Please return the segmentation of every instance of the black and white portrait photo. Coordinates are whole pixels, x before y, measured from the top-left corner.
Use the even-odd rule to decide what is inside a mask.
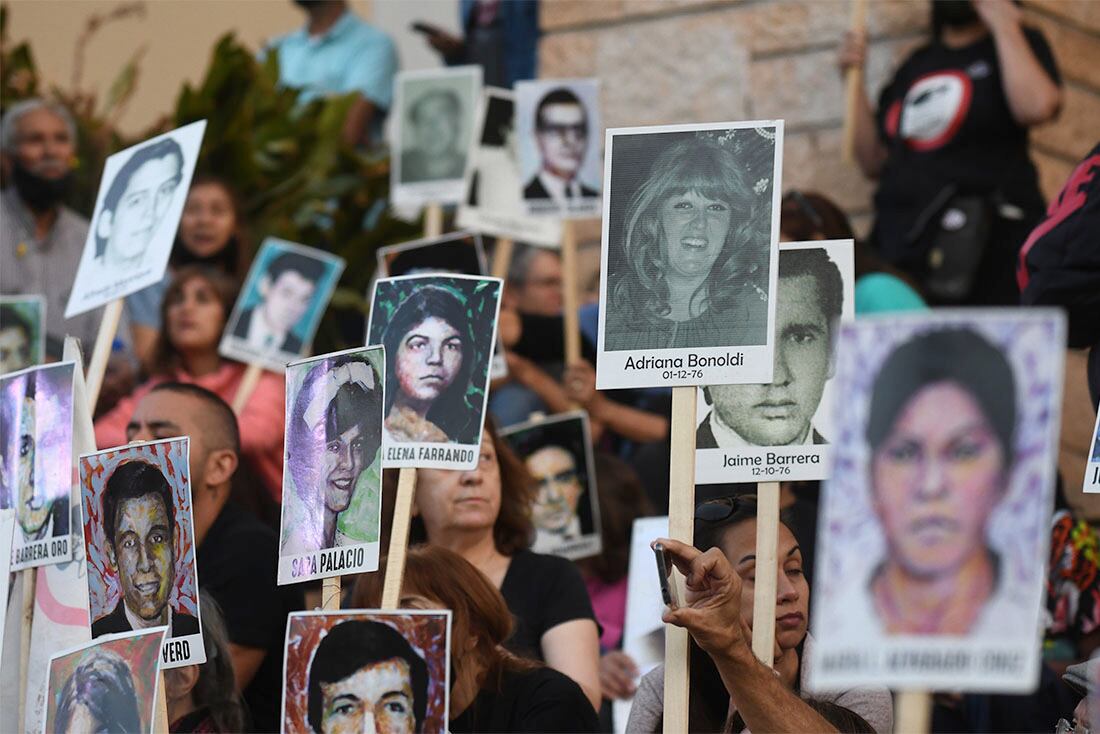
[[[423,275],[378,279],[373,290],[367,344],[385,346],[385,415],[383,427],[383,466],[390,469],[407,466],[462,470],[474,468],[478,459],[487,403],[490,361],[495,341],[502,286],[500,278],[454,275]]]
[[[523,198],[517,151],[514,94],[510,91],[494,88],[484,88],[474,138],[471,142],[463,199],[457,214],[456,225],[492,236],[512,239],[546,247],[558,247],[561,241],[561,225],[559,219],[528,216]]]
[[[261,364],[272,371],[283,372],[287,363],[303,355],[311,342],[345,264],[343,259],[320,250],[269,237],[264,242],[253,263],[239,297],[229,318],[219,349],[221,355],[244,362]]]
[[[826,478],[828,444],[832,435],[830,382],[835,370],[836,329],[839,323],[854,318],[854,279],[853,246],[852,240],[782,243],[779,250],[773,380],[767,384],[707,385],[698,390],[696,445],[696,482],[703,484],[758,481],[778,477],[788,480],[818,480]]]
[[[607,130],[601,272],[597,388],[602,389],[770,382],[772,374],[780,180],[783,128],[782,120],[616,129]]]
[[[600,531],[598,494],[587,412],[573,411],[535,420],[502,429],[500,433],[523,461],[536,486],[536,497],[531,512],[537,534],[532,551],[577,559],[599,554],[602,549]]]
[[[207,122],[199,121],[156,137],[110,156],[106,161],[97,196],[94,216],[65,313],[67,319],[159,282],[162,279],[184,205]]]
[[[396,89],[395,153],[391,169],[391,188],[394,202],[399,205],[458,203],[461,199],[475,112],[480,96],[482,75],[480,66],[463,66],[450,68],[398,73],[395,85]]]
[[[590,217],[598,214],[600,203],[600,142],[602,130],[599,114],[599,86],[595,79],[527,81],[516,83],[516,120],[519,133],[519,155],[524,201],[529,214],[554,216],[565,219]]]
[[[453,232],[440,237],[413,241],[379,248],[376,253],[377,259],[377,277],[387,277],[440,273],[451,273],[479,275],[487,272],[486,259],[480,234],[466,232]]]

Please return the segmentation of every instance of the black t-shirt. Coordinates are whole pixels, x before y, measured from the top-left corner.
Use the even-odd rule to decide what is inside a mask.
[[[200,588],[211,595],[221,607],[231,642],[246,647],[266,649],[267,654],[243,695],[251,714],[254,730],[267,732],[279,730],[282,682],[282,664],[287,614],[304,608],[304,600],[299,585],[277,586],[278,539],[276,533],[250,514],[230,502],[223,508],[204,538],[196,553]]]
[[[532,670],[507,672],[502,675],[500,692],[483,690],[463,713],[450,722],[450,731],[455,734],[508,732],[567,733],[599,732],[598,717],[578,684],[558,671],[547,667],[541,667]]]
[[[505,645],[513,654],[542,661],[540,641],[544,633],[562,623],[578,619],[596,620],[587,590],[578,568],[568,559],[522,551],[513,557],[503,581],[500,590],[515,620],[515,630]]]
[[[905,262],[905,244],[920,215],[949,183],[957,185],[961,193],[987,194],[997,192],[1032,219],[1039,217],[1044,207],[1036,170],[1028,154],[1028,130],[1014,120],[1005,94],[994,41],[991,35],[970,45],[953,49],[934,41],[912,53],[881,93],[877,114],[879,135],[889,152],[875,196],[876,219],[872,237],[889,261]],[[1025,28],[1025,36],[1038,61],[1056,83],[1061,81],[1051,49],[1039,31]]]

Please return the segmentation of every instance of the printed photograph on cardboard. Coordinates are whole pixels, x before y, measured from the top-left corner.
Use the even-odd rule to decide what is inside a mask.
[[[769,384],[707,385],[697,390],[696,483],[711,484],[779,479],[795,481],[824,479],[828,470],[829,443],[832,438],[832,378],[835,372],[836,331],[840,321],[854,318],[854,266],[852,240],[779,244],[779,249],[773,381]]]
[[[482,71],[480,66],[461,66],[442,69],[399,72],[395,81],[394,150],[398,151],[392,159],[391,182],[393,200],[396,205],[460,203],[463,192],[468,153],[473,132],[474,118],[481,91]]]
[[[511,91],[495,88],[484,88],[479,110],[475,136],[471,142],[463,199],[456,216],[457,225],[497,237],[506,238],[546,247],[559,247],[561,240],[561,222],[554,218],[528,216],[522,194],[522,185],[518,160],[514,113],[514,96]]]
[[[159,654],[165,630],[159,627],[148,630],[140,630],[86,643],[74,650],[63,651],[50,658],[47,686],[46,711],[41,734],[78,731],[101,732],[149,732],[153,730],[157,682],[160,677]]]
[[[835,390],[846,398],[835,404],[834,474],[825,484],[820,517],[812,622],[815,638],[810,668],[815,689],[868,684],[911,688],[1029,692],[1037,686],[1041,649],[1037,643],[1045,582],[1060,414],[1065,330],[1064,314],[1051,308],[1022,311],[945,311],[862,319],[840,326]]]
[[[1084,485],[1083,490],[1087,493],[1100,493],[1100,413],[1098,413],[1097,420],[1093,432],[1090,451],[1084,479]]]
[[[334,353],[288,365],[286,397],[286,452],[284,456],[282,522],[278,582],[282,584],[353,573],[377,570],[381,513],[381,441],[384,399],[385,354],[381,346]]]
[[[79,457],[91,633],[94,637],[167,624],[163,664],[169,668],[206,662],[202,643],[189,465],[189,438],[181,437],[110,449]]]
[[[607,130],[597,380],[598,389],[771,382],[772,378],[780,180],[783,128],[782,120],[616,129]]]
[[[94,214],[80,263],[65,312],[65,317],[70,318],[159,282],[163,277],[198,156],[206,124],[204,119],[155,137],[112,155],[106,161],[97,196]]]
[[[502,429],[500,434],[523,460],[537,487],[537,494],[531,513],[537,533],[532,551],[577,559],[598,554],[602,549],[600,529],[598,491],[587,412],[572,411],[567,413],[527,422]]]
[[[376,252],[378,266],[377,277],[445,273],[479,275],[488,272],[481,236],[471,232],[454,232],[441,237],[424,239],[380,248]]]
[[[524,204],[529,215],[572,219],[598,216],[600,209],[601,123],[599,109],[599,82],[595,79],[519,81],[515,84],[516,105],[516,128],[519,134],[519,160]]]
[[[375,285],[368,328],[368,345],[384,345],[386,357],[385,416],[383,432],[383,466],[387,468],[410,466],[449,469],[470,469],[477,464],[487,401],[490,363],[495,337],[503,281],[498,278],[451,275],[428,275],[379,279]]]
[[[283,372],[287,363],[303,356],[310,347],[318,326],[345,265],[343,259],[323,251],[268,236],[253,262],[243,288],[228,321],[219,349],[222,356],[248,363],[258,363],[272,371]]]
[[[17,526],[11,552],[12,571],[66,561],[73,555],[69,535],[72,480],[73,390],[74,363],[62,362],[27,369],[0,377],[0,508],[15,509]]]
[[[284,664],[282,732],[286,734],[316,734],[366,731],[441,734],[447,730],[449,718],[451,611],[387,611],[355,610],[334,612],[293,612],[288,618]]]
[[[44,362],[46,353],[45,348],[46,336],[45,323],[46,299],[39,295],[22,295],[20,296],[0,296],[0,375],[24,369]]]

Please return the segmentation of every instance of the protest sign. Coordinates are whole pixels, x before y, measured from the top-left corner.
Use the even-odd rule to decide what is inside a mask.
[[[40,295],[13,295],[0,297],[0,374],[21,370],[44,362],[46,353],[46,299]]]
[[[381,513],[381,450],[385,371],[385,354],[381,346],[334,353],[290,364],[287,368],[286,411],[286,449],[284,457],[282,520],[278,583],[284,584],[377,570]]]
[[[476,275],[485,274],[487,270],[486,259],[480,234],[465,232],[454,232],[443,236],[418,240],[380,248],[377,251],[377,277],[388,277],[445,273]]]
[[[1097,419],[1090,444],[1084,480],[1083,491],[1087,493],[1100,493],[1100,413],[1098,413]]]
[[[449,719],[451,611],[400,611],[392,612],[357,610],[337,612],[301,612],[289,614],[286,638],[281,730],[286,734],[311,734],[315,732],[368,730],[372,720],[376,731],[440,734],[446,731]]]
[[[15,509],[18,525],[11,551],[12,571],[66,561],[72,556],[69,529],[72,480],[73,392],[74,362],[64,362],[21,370],[0,377],[0,507]]]
[[[482,71],[480,66],[471,65],[432,70],[399,72],[395,80],[394,121],[394,151],[391,167],[391,193],[394,203],[399,206],[458,203],[462,198],[470,141],[473,136],[474,113],[481,94]]]
[[[514,96],[511,91],[485,87],[479,108],[476,134],[471,142],[463,199],[456,216],[457,225],[497,237],[548,247],[557,247],[561,237],[560,221],[552,218],[528,216],[522,196],[522,186],[517,158],[514,111]]]
[[[599,554],[602,550],[600,527],[598,491],[587,412],[573,411],[502,428],[500,434],[523,460],[536,483],[537,493],[532,513],[536,534],[533,552],[558,555],[574,560]]]
[[[502,281],[496,278],[453,275],[385,278],[375,282],[368,331],[368,344],[386,346],[386,402],[383,435],[383,467],[422,467],[446,469],[472,469],[477,463],[488,395],[489,365],[496,337]]]
[[[812,624],[816,642],[809,661],[813,690],[875,684],[900,689],[1031,692],[1038,683],[1041,649],[1038,645],[1057,451],[1065,333],[1064,315],[1054,310],[943,311],[905,316],[871,317],[840,325],[835,389],[846,398],[835,404],[834,474],[826,482],[821,503]]]
[[[153,732],[160,667],[159,654],[166,627],[154,627],[105,637],[53,655],[50,660],[47,684],[46,709],[41,729],[42,734],[63,731]]]
[[[264,242],[251,267],[243,288],[230,316],[218,352],[228,358],[260,366],[275,372],[284,372],[286,364],[306,354],[345,265],[343,259],[317,249],[270,237]]]
[[[783,129],[782,120],[608,129],[605,155],[597,387],[604,389],[768,382],[772,380],[780,181]]]
[[[159,282],[163,277],[198,156],[207,121],[198,121],[150,139],[112,155],[106,161],[96,201],[93,219],[64,316],[69,318],[116,300]]]
[[[109,449],[79,457],[89,602],[88,612],[92,638],[159,625],[168,626],[162,650],[162,667],[170,668],[203,663],[206,659],[201,630],[189,463],[189,438],[183,437]]]
[[[600,215],[600,152],[598,142],[602,127],[599,111],[599,82],[595,79],[543,80],[518,81],[515,86],[515,122],[518,141],[518,159],[524,204],[529,215],[569,219],[593,218]]]
[[[854,269],[852,240],[780,244],[779,252],[774,377],[769,385],[706,385],[698,390],[696,444],[696,479],[699,484],[711,484],[782,480],[821,480],[827,476],[831,431],[832,379],[835,362],[835,336],[839,321],[854,319]]]

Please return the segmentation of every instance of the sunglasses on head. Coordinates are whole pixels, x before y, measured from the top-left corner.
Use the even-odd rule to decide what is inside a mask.
[[[756,495],[742,495],[738,496],[719,498],[701,503],[696,506],[694,515],[695,519],[707,522],[720,522],[727,519],[739,511],[751,507],[755,507],[756,501]]]

